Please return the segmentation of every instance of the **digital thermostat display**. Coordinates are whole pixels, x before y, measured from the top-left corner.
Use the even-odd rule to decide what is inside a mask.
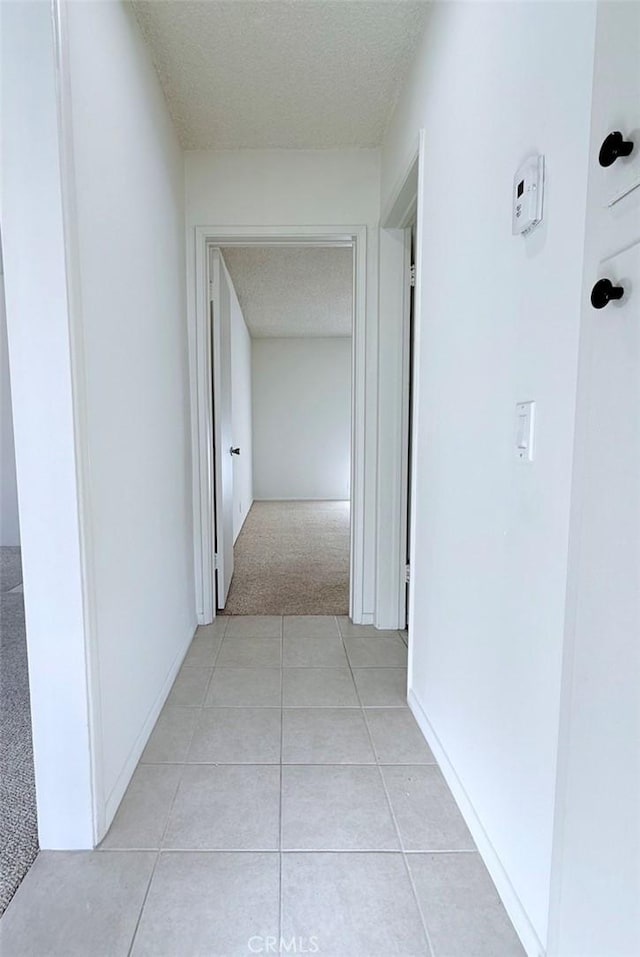
[[[513,198],[512,231],[513,235],[526,235],[542,221],[543,211],[544,171],[544,155],[535,155],[527,159],[517,171],[513,183]]]

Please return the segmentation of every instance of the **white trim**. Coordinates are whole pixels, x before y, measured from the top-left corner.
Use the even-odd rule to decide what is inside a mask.
[[[305,342],[314,341],[320,341],[351,340],[351,334],[347,335],[342,334],[336,335],[303,335],[299,334],[290,336],[252,335],[252,340],[261,342],[265,341],[272,342],[282,342],[301,341]]]
[[[208,391],[212,431],[209,436],[208,449],[212,455],[213,497],[210,528],[215,544],[211,546],[215,553],[213,569],[214,589],[213,598],[216,615],[225,606],[233,571],[233,541],[225,543],[225,517],[224,508],[217,509],[215,503],[224,503],[224,489],[223,470],[225,463],[222,457],[228,453],[228,446],[223,449],[222,435],[225,428],[230,428],[231,422],[224,423],[221,415],[216,415],[214,410],[222,408],[223,396],[222,382],[224,365],[222,353],[223,327],[223,310],[222,281],[227,279],[223,256],[219,248],[207,245],[207,287],[209,291],[207,316],[208,348],[209,367],[213,369],[213,375],[207,380],[213,384]],[[229,524],[233,540],[233,492],[230,501],[231,514]],[[227,313],[228,330],[230,335],[230,315]],[[231,343],[229,334],[229,355],[224,358],[230,359]],[[230,568],[227,567],[227,557],[230,551]]]
[[[334,503],[338,502],[343,503],[350,502],[350,499],[342,496],[338,497],[326,497],[319,498],[316,496],[303,497],[299,496],[289,498],[262,496],[259,498],[254,498],[252,505],[253,504],[261,502],[316,502],[320,504],[324,502],[330,503]]]
[[[378,433],[376,480],[376,531],[377,547],[375,621],[378,627],[384,629],[404,628],[407,620],[404,613],[405,583],[400,589],[401,574],[406,564],[406,463],[403,459],[403,450],[408,450],[407,426],[403,413],[404,383],[404,346],[408,291],[405,257],[405,232],[399,229],[380,229],[379,271],[377,429]],[[404,500],[405,515],[401,512]]]
[[[106,815],[103,772],[103,742],[100,671],[95,583],[93,510],[91,504],[89,433],[86,414],[87,404],[86,362],[82,316],[82,301],[79,268],[79,240],[77,230],[71,87],[69,68],[67,5],[65,0],[51,0],[59,145],[61,190],[69,323],[69,339],[78,511],[79,543],[81,562],[88,715],[88,738],[91,775],[92,825],[94,845],[98,844],[106,832],[106,822],[111,819]]]
[[[412,381],[413,394],[412,399],[413,415],[411,441],[413,450],[411,470],[411,483],[414,491],[417,487],[417,459],[420,400],[420,366],[419,359],[421,346],[422,306],[421,286],[422,282],[422,234],[424,219],[424,164],[426,132],[421,128],[419,135],[417,179],[417,199],[414,259],[416,266],[416,274],[414,290],[413,336],[414,340],[413,372]],[[408,592],[409,601],[408,614],[408,676],[411,683],[413,671],[413,656],[414,642],[413,623],[415,619],[415,587],[410,585]],[[409,561],[415,583],[416,523],[416,498],[415,491],[412,499],[409,520],[411,531]]]
[[[402,174],[397,182],[388,199],[380,219],[382,228],[406,228],[417,216],[420,156],[423,149],[424,131],[420,131],[418,139]]]
[[[415,692],[410,686],[408,693],[408,704],[440,768],[475,842],[500,897],[528,956],[529,957],[544,957],[544,948],[496,851],[491,842],[469,797]]]
[[[366,415],[366,322],[367,244],[366,227],[355,228],[353,235],[353,327],[352,350],[352,401],[350,511],[351,529],[349,614],[354,623],[363,623],[364,604],[363,599],[364,583],[365,521],[365,465]]]
[[[404,255],[403,266],[404,276],[403,293],[401,368],[400,384],[401,390],[401,423],[399,433],[400,452],[399,511],[399,531],[397,547],[397,582],[399,627],[405,627],[407,620],[407,594],[412,584],[407,580],[408,547],[410,528],[408,512],[409,508],[409,469],[411,409],[411,296],[410,273],[412,265],[412,240],[410,227],[404,227]],[[417,191],[413,200],[414,212],[417,207]],[[417,263],[414,269],[417,277]]]
[[[354,297],[352,351],[351,535],[350,576],[350,617],[359,624],[363,621],[366,394],[365,387],[367,285],[367,227],[362,225],[350,226],[214,226],[195,226],[193,240],[195,244],[193,278],[189,307],[190,386],[192,407],[194,546],[197,618],[200,624],[209,623],[215,617],[212,556],[213,502],[213,468],[210,438],[213,426],[210,381],[210,336],[208,327],[206,303],[208,295],[207,246],[285,245],[340,246],[352,247],[354,259]]]
[[[376,524],[377,534],[376,591],[375,621],[378,628],[404,628],[406,623],[406,576],[408,523],[409,385],[409,319],[410,297],[409,276],[411,243],[409,226],[415,219],[417,228],[419,153],[416,149],[401,181],[390,200],[380,233],[378,393],[378,448]]]
[[[194,328],[190,337],[190,384],[192,415],[192,442],[194,493],[193,497],[196,606],[197,619],[200,624],[210,623],[215,616],[215,589],[213,560],[215,536],[214,527],[213,494],[214,483],[212,442],[213,414],[211,387],[206,388],[205,383],[212,383],[209,307],[210,300],[208,286],[209,279],[206,243],[199,242],[200,238],[196,230],[195,241],[195,321],[188,323]],[[205,562],[205,556],[209,556],[209,561]]]

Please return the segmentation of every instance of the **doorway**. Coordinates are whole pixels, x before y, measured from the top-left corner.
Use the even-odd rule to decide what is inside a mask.
[[[210,247],[211,326],[214,418],[213,455],[215,478],[216,606],[219,613],[230,615],[349,615],[352,316],[353,308],[353,249],[349,246],[254,246]]]
[[[194,332],[196,380],[194,384],[197,432],[196,509],[196,568],[198,575],[198,618],[204,624],[219,614],[342,614],[361,621],[363,580],[364,290],[366,263],[365,228],[274,229],[196,230],[196,328]],[[257,393],[251,404],[256,415],[248,446],[246,428],[242,445],[233,434],[237,432],[224,390],[231,395],[231,334],[232,312],[251,310],[242,275],[242,261],[299,251],[301,256],[348,261],[350,279],[348,291],[351,335],[321,335],[328,330],[316,328],[308,335],[258,335],[252,339],[251,377]],[[279,416],[285,415],[294,447],[288,450],[277,434]],[[254,495],[247,494],[246,473],[253,459]],[[234,496],[234,484],[246,490]],[[310,444],[311,433],[315,433],[315,450]],[[243,362],[240,347],[235,363]],[[234,471],[242,477],[234,483]]]

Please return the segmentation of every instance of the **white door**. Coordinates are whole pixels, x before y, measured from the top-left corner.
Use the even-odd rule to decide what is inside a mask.
[[[640,952],[640,3],[604,2],[598,8],[581,337],[568,608],[569,642],[563,693],[569,704],[564,732],[561,738],[560,779],[561,834],[555,856],[560,869],[557,911],[550,924],[555,937],[549,954],[588,957],[627,957]]]
[[[223,609],[226,603],[234,568],[233,543],[233,496],[231,352],[230,297],[229,289],[219,250],[210,248],[210,309],[212,356],[213,422],[213,449],[215,504],[216,601],[217,609]]]

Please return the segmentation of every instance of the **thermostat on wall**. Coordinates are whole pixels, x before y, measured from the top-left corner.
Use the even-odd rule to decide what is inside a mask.
[[[543,210],[544,175],[544,155],[530,156],[518,170],[515,176],[513,186],[513,204],[512,231],[513,235],[526,235],[542,220]]]

